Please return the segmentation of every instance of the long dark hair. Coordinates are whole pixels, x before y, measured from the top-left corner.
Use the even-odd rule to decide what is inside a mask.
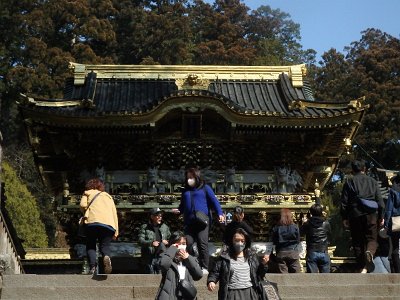
[[[199,169],[194,167],[190,168],[188,168],[185,172],[185,189],[189,189],[193,188],[189,186],[187,180],[188,182],[188,180],[189,175],[193,175],[192,176],[195,180],[195,188],[197,188],[202,187],[204,183],[202,179],[201,178],[201,173]]]
[[[249,234],[242,228],[237,228],[234,232],[231,240],[227,241],[228,243],[229,253],[230,257],[236,257],[237,255],[234,250],[233,243],[233,238],[236,233],[243,235],[245,238],[245,242],[244,255],[246,258],[250,255],[251,251],[250,249],[251,247],[251,238]]]

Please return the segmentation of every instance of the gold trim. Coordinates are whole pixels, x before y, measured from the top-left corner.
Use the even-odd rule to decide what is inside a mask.
[[[170,79],[174,80],[181,79],[187,79],[190,74],[196,74],[200,79],[217,80],[277,80],[280,74],[285,73],[292,79],[292,83],[294,87],[299,87],[303,86],[303,76],[306,68],[305,64],[294,65],[290,66],[233,66],[195,65],[87,65],[70,62],[69,67],[74,70],[74,84],[79,85],[84,84],[87,74],[93,71],[97,74],[97,78],[143,79]]]
[[[161,119],[172,110],[179,109],[186,111],[189,109],[196,108],[201,110],[208,109],[214,110],[220,114],[230,123],[234,123],[238,126],[241,125],[258,126],[272,128],[291,128],[296,126],[298,128],[326,128],[346,126],[360,120],[360,115],[363,111],[344,112],[344,114],[330,116],[310,118],[303,117],[299,118],[295,117],[291,118],[277,114],[269,114],[254,112],[240,113],[232,110],[227,104],[220,101],[219,99],[200,96],[194,98],[198,101],[193,101],[193,96],[189,95],[169,98],[159,104],[159,105],[148,112],[113,115],[105,115],[87,118],[88,117],[77,117],[61,115],[49,114],[45,112],[38,112],[27,108],[23,111],[31,118],[34,118],[36,122],[58,124],[65,124],[69,126],[75,125],[79,127],[82,126],[98,127],[114,125],[122,126],[126,125],[130,126],[147,125],[151,123],[155,123]]]
[[[200,77],[196,74],[190,74],[185,78],[179,78],[175,80],[175,83],[179,90],[195,89],[202,90],[208,90],[209,84],[210,84],[210,80],[209,79],[205,79],[199,78]]]
[[[301,102],[301,108],[311,108],[332,109],[354,109],[359,110],[369,108],[369,104],[363,104],[362,100],[366,97],[362,97],[356,100],[352,100],[349,102],[324,102],[310,101],[306,101],[298,99],[299,100],[294,100],[290,103],[289,107],[292,107],[292,109],[298,109],[299,104],[296,104],[296,102]]]
[[[28,105],[46,107],[61,107],[76,106],[80,106],[81,104],[81,100],[76,100],[60,101],[57,99],[53,101],[45,100],[39,100],[32,97],[30,97],[24,94],[20,94],[20,97],[21,101],[16,103],[23,105]]]

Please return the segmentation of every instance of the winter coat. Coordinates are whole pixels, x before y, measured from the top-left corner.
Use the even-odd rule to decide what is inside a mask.
[[[210,282],[219,283],[218,300],[227,300],[228,292],[228,286],[230,282],[231,275],[230,261],[230,257],[227,252],[223,252],[216,260],[212,269],[208,276],[207,281],[207,286]],[[259,257],[248,249],[249,250],[245,250],[248,254],[247,262],[249,263],[250,269],[250,275],[251,281],[258,294],[262,296],[258,299],[263,300],[267,299],[264,288],[261,286],[261,282],[263,279],[267,271],[267,267],[262,264]]]
[[[156,237],[154,228],[152,224],[150,223],[146,223],[148,224],[143,224],[140,228],[139,234],[138,237],[139,243],[141,246],[141,252],[142,258],[147,259],[148,259],[152,257],[156,254],[156,249],[152,244],[154,240],[155,242]],[[167,240],[169,239],[171,234],[170,231],[169,227],[164,223],[163,223],[159,226],[159,230],[161,235],[161,240]]]
[[[181,201],[178,209],[184,216],[184,221],[185,225],[190,225],[194,217],[194,211],[201,211],[207,215],[211,218],[210,208],[214,209],[218,215],[223,215],[222,209],[220,204],[213,191],[209,185],[205,185],[198,188],[189,189],[185,190],[182,194]],[[192,197],[193,199],[194,207],[192,207]]]
[[[162,278],[155,300],[171,300],[180,299],[178,290],[177,289],[179,282],[179,275],[178,266],[173,260],[178,250],[178,248],[174,246],[170,246],[165,252],[161,254],[160,266],[162,274]],[[185,279],[190,281],[193,285],[193,280],[197,281],[201,279],[203,274],[200,266],[196,258],[190,255],[187,259],[183,260],[183,263],[186,267]]]
[[[389,236],[392,232],[391,230],[392,228],[392,222],[391,217],[394,216],[400,216],[400,193],[396,191],[393,189],[389,189],[389,193],[388,198],[386,204],[384,219],[384,226],[388,228],[388,232]]]
[[[277,225],[273,227],[272,232],[272,241],[275,246],[276,252],[281,251],[288,251],[296,249],[300,241],[300,235],[299,228],[297,224],[293,224],[289,225]]]
[[[356,218],[360,216],[370,214],[364,210],[362,206],[359,202],[358,197],[366,199],[375,200],[378,204],[378,217],[383,218],[385,206],[381,193],[379,185],[377,181],[373,178],[369,176],[362,173],[356,173],[353,177],[344,184],[341,197],[341,215],[343,220],[347,220],[350,218]]]
[[[329,239],[328,238],[331,232],[331,228],[329,222],[322,217],[316,217],[312,216],[307,222],[302,225],[300,229],[301,233],[305,235],[306,237],[307,251],[323,252],[327,251],[329,243]]]
[[[112,197],[106,192],[101,192],[98,190],[92,189],[90,190],[86,190],[83,195],[80,202],[80,208],[86,218],[87,218],[86,223],[91,224],[95,223],[102,224],[115,230],[114,236],[118,236],[118,222],[117,211]],[[96,198],[94,202],[90,206],[88,210],[87,208],[92,200],[99,192],[100,193]]]

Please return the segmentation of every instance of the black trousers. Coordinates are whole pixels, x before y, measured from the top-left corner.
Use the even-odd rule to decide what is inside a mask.
[[[198,230],[189,226],[186,226],[185,231],[186,238],[187,242],[187,247],[189,254],[194,256],[197,254],[193,250],[193,245],[196,241],[197,245],[199,257],[198,258],[200,266],[207,269],[209,268],[209,254],[208,250],[209,230],[209,224],[204,230]]]
[[[349,219],[350,230],[354,252],[358,266],[361,269],[365,267],[366,263],[365,252],[369,250],[374,257],[378,245],[377,242],[377,214],[369,214]]]
[[[92,226],[87,226],[86,248],[89,264],[91,268],[97,265],[96,262],[97,261],[96,254],[96,245],[99,241],[99,249],[102,256],[110,256],[110,245],[114,232],[106,227],[102,226],[90,225]]]

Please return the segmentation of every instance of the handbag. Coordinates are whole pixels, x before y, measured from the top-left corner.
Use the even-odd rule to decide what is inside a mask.
[[[78,224],[78,230],[77,235],[82,238],[86,238],[87,225],[86,223],[87,217],[85,216],[83,216],[79,219]],[[90,206],[101,192],[98,192],[93,198],[87,207],[85,211],[85,215],[86,213]]]
[[[201,211],[196,211],[195,208],[195,204],[193,199],[192,192],[190,192],[191,201],[193,213],[194,217],[192,221],[192,225],[196,227],[196,229],[202,230],[206,228],[209,223],[209,219],[208,215]]]
[[[392,224],[392,229],[391,227],[392,232],[399,232],[400,230],[400,216],[393,216],[392,218],[391,216]]]
[[[188,280],[186,279],[184,279],[179,282],[178,288],[182,295],[182,298],[186,300],[191,300],[195,299],[197,294],[197,290],[195,286]]]
[[[266,280],[262,280],[260,283],[260,288],[265,290],[266,297],[267,295],[266,299],[271,300],[281,300],[281,298],[279,295],[278,291],[277,284]],[[260,292],[262,293],[263,291],[261,290]],[[259,298],[262,299],[262,297]]]
[[[86,238],[86,234],[87,224],[85,223],[86,217],[81,217],[79,220],[78,226],[78,230],[77,234],[79,237]]]

